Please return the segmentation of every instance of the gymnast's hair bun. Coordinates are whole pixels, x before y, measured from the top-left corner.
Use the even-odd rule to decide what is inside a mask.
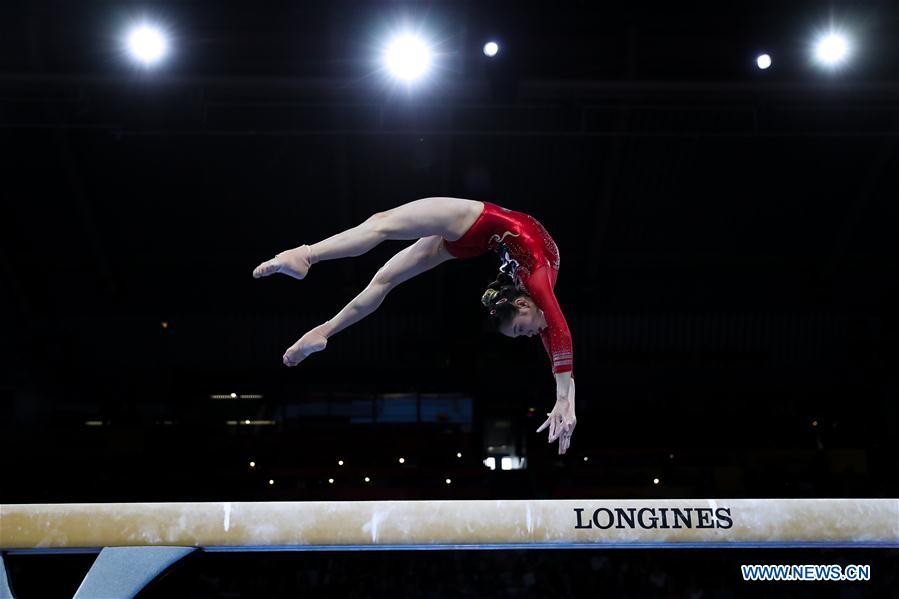
[[[490,287],[483,294],[481,298],[481,302],[484,307],[488,308],[492,308],[500,294],[500,289]]]
[[[516,299],[527,295],[515,285],[514,279],[507,274],[500,272],[496,280],[489,285],[481,297],[481,303],[489,312],[496,325],[506,322],[516,314],[518,309],[513,303]]]

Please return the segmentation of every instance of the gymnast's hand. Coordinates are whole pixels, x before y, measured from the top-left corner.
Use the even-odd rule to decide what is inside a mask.
[[[318,331],[320,327],[316,327],[308,332],[290,347],[286,351],[283,357],[283,363],[289,367],[295,366],[311,354],[325,349],[328,339]]]
[[[575,411],[575,387],[574,382],[572,378],[567,396],[558,398],[553,410],[547,414],[548,418],[537,430],[538,433],[549,427],[548,443],[559,440],[559,455],[565,454],[570,446],[570,440],[577,422]]]

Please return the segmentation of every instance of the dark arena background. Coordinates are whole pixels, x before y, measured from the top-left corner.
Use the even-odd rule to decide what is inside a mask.
[[[899,284],[899,6],[890,1],[687,3],[588,2],[127,2],[20,0],[0,5],[0,145],[2,152],[0,395],[0,504],[254,501],[736,499],[787,498],[894,498],[899,496]],[[888,547],[729,547],[194,553],[142,590],[139,597],[872,597],[899,596],[899,539]],[[487,201],[533,215],[552,233],[562,256],[555,292],[572,333],[577,394],[577,428],[565,455],[538,428],[557,400],[553,374],[540,341],[496,334],[479,299],[500,264],[495,254],[449,261],[395,288],[376,312],[330,339],[327,349],[288,369],[281,356],[304,332],[330,318],[367,285],[381,265],[410,241],[386,241],[364,255],[315,264],[303,281],[281,275],[255,280],[252,268],[283,250],[319,241],[400,204],[436,195]],[[95,557],[90,554],[35,555],[11,552],[3,557],[12,590],[18,598],[72,596]],[[752,582],[742,579],[740,564],[870,564],[871,580],[856,582]],[[430,49],[430,69],[417,81],[382,62],[393,36],[417,34]]]

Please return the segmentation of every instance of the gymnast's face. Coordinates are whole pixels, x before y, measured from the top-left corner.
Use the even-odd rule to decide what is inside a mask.
[[[541,313],[533,303],[528,298],[520,297],[513,302],[518,309],[517,314],[500,328],[500,332],[505,335],[511,337],[527,336],[530,337],[538,334],[546,325]]]

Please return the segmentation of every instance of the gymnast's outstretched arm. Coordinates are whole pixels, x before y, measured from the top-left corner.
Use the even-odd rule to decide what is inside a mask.
[[[283,357],[284,365],[294,366],[313,353],[325,349],[329,337],[366,317],[379,307],[388,293],[396,286],[454,257],[445,249],[442,236],[430,236],[421,238],[410,246],[397,253],[380,268],[366,288],[352,300],[332,318],[309,331],[286,351]]]

